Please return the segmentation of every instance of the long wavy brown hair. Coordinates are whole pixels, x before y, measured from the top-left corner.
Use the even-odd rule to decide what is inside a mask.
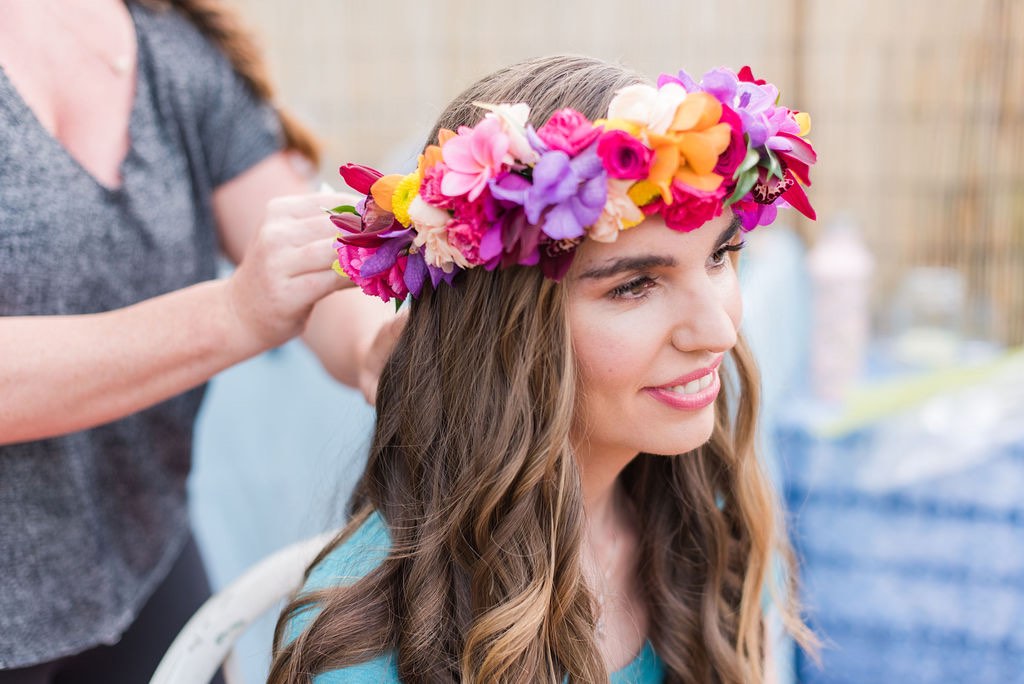
[[[606,682],[609,675],[595,642],[596,602],[583,570],[585,516],[579,474],[570,443],[579,390],[567,314],[565,286],[543,278],[538,268],[498,270],[469,269],[454,287],[427,288],[412,304],[408,323],[380,377],[377,424],[367,466],[350,503],[351,521],[313,565],[347,540],[374,510],[382,515],[394,543],[383,563],[356,583],[301,595],[287,606],[278,624],[270,684],[309,682],[314,674],[363,662],[393,650],[402,682]],[[743,341],[731,351],[733,377],[724,376],[710,442],[678,458],[640,454],[619,476],[640,518],[639,584],[645,588],[651,628],[648,638],[665,664],[668,682],[762,682],[765,670],[762,596],[776,550],[790,558],[771,492],[754,452],[759,378]],[[591,59],[562,56],[529,61],[489,75],[460,95],[441,116],[437,128],[474,124],[482,113],[472,102],[530,102],[535,126],[548,119],[556,108],[571,106],[594,120],[605,113],[615,90],[643,79],[624,68]],[[321,609],[306,630],[290,644],[285,638],[288,620],[314,603]],[[789,592],[779,609],[798,638],[808,637]]]

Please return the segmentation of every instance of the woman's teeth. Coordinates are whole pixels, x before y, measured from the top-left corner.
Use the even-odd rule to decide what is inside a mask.
[[[712,384],[715,371],[706,375],[701,378],[682,385],[674,386],[667,388],[671,392],[688,395],[696,394],[701,391],[708,388]]]

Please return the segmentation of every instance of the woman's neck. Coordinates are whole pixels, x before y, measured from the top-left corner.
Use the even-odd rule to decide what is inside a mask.
[[[584,506],[593,531],[623,519],[621,505],[624,500],[620,492],[619,476],[628,464],[637,456],[636,452],[603,448],[589,444],[576,444],[575,453],[581,477],[581,484]]]
[[[597,643],[610,671],[617,670],[633,659],[642,647],[647,633],[647,610],[637,586],[636,563],[639,547],[639,536],[635,511],[619,479],[621,472],[636,455],[590,448],[582,452],[577,447],[576,454],[580,469],[582,490],[588,527],[584,544],[584,571],[597,600],[599,613],[596,629]]]

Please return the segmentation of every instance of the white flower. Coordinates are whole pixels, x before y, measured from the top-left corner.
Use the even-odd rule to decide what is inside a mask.
[[[668,83],[658,89],[646,84],[636,84],[622,88],[617,93],[609,106],[608,119],[625,119],[643,124],[653,133],[664,134],[671,124],[680,105],[686,98],[687,94],[684,88],[676,83]]]
[[[430,205],[417,194],[409,208],[409,215],[416,233],[413,244],[416,247],[424,250],[424,258],[427,264],[440,268],[446,273],[450,273],[456,265],[463,269],[471,267],[469,263],[459,250],[448,243],[447,236],[447,226],[451,217],[447,211]]]
[[[508,137],[510,142],[509,151],[505,161],[509,164],[523,164],[533,166],[539,159],[539,155],[530,145],[525,131],[530,111],[529,104],[523,103],[494,105],[477,101],[476,105],[490,112],[484,117],[496,119],[501,123],[502,130]]]

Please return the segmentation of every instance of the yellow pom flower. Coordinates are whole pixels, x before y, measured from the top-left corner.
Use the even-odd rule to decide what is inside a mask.
[[[641,180],[631,186],[627,193],[629,197],[638,207],[643,207],[661,195],[660,188],[648,180]]]
[[[647,216],[641,215],[638,219],[632,220],[626,217],[621,217],[621,230],[625,231],[642,223]]]
[[[404,226],[407,227],[411,224],[411,219],[409,215],[409,208],[414,199],[417,195],[422,181],[422,177],[418,170],[403,177],[396,187],[392,196],[392,212],[397,220]]]

